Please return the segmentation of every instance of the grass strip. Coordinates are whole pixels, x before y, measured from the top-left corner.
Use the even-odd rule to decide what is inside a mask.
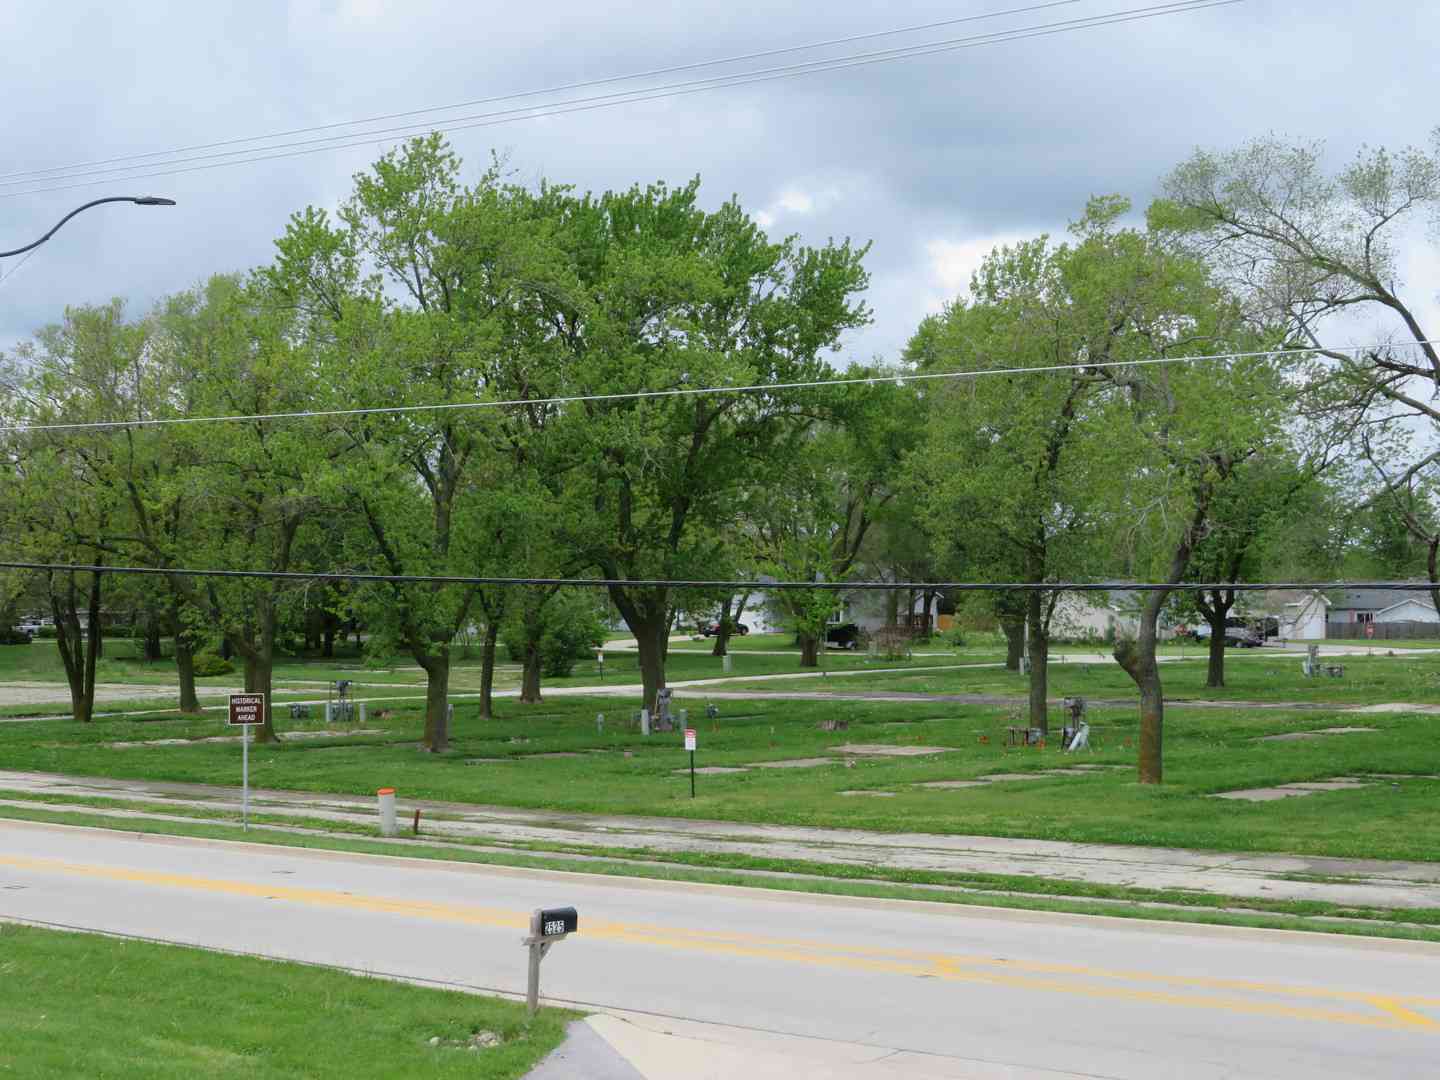
[[[497,998],[423,987],[300,964],[104,936],[0,924],[0,1072],[29,1077],[147,1078],[185,1080],[196,1077],[261,1079],[435,1076],[511,1080],[522,1076],[559,1043],[574,1013],[548,1008],[527,1022],[523,1005]],[[480,1031],[499,1036],[499,1044],[470,1052],[468,1041]]]

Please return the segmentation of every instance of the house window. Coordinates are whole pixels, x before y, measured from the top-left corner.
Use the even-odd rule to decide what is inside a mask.
[[[1363,624],[1374,623],[1375,612],[1357,612],[1355,622]]]

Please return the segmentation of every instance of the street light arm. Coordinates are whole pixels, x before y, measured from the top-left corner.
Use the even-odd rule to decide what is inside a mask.
[[[107,197],[94,200],[79,207],[67,214],[46,233],[33,243],[8,251],[0,252],[0,259],[20,254],[38,247],[49,239],[72,218],[85,210],[101,204],[117,202],[130,202],[139,205],[175,205],[174,200],[154,196],[134,197]]]

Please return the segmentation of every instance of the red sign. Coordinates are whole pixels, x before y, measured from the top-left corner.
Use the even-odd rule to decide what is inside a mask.
[[[696,730],[688,727],[685,731],[685,749],[688,751],[694,751],[696,748]]]
[[[228,724],[238,726],[263,725],[265,713],[265,695],[261,693],[231,693],[229,699]]]

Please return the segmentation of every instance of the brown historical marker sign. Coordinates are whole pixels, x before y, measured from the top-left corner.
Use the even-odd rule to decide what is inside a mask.
[[[229,697],[229,710],[228,721],[229,725],[246,726],[260,725],[264,723],[265,697],[264,693],[231,693]]]

